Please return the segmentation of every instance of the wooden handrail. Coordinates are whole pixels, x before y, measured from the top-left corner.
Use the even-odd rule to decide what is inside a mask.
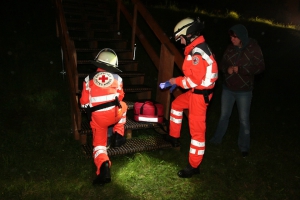
[[[157,23],[152,16],[145,7],[139,0],[131,0],[134,6],[134,12],[132,17],[123,4],[121,0],[117,0],[117,14],[118,28],[120,28],[120,13],[122,12],[128,22],[132,28],[132,39],[131,43],[132,50],[135,43],[135,36],[137,36],[152,61],[159,72],[158,79],[158,84],[167,80],[173,77],[173,73],[174,63],[181,71],[184,58],[182,54],[170,40]],[[148,41],[136,23],[138,14],[140,14],[153,32],[161,44],[160,58],[154,50],[152,46]],[[157,95],[156,100],[164,105],[165,109],[165,118],[169,120],[170,96],[169,92],[163,91],[157,89]],[[175,90],[172,94],[176,97],[183,93],[181,90]],[[188,115],[188,111],[184,110],[185,115]],[[172,63],[169,62],[172,61]]]
[[[182,67],[183,60],[183,56],[175,46],[166,35],[161,28],[157,23],[152,16],[140,1],[141,0],[132,0],[132,2],[136,4],[140,15],[142,16],[148,25],[156,36],[158,40],[168,48],[171,54],[173,54],[175,57],[174,61],[179,69],[183,68]]]
[[[159,58],[152,46],[148,41],[145,36],[142,32],[139,27],[135,25],[132,17],[126,8],[121,2],[121,0],[117,0],[118,2],[118,6],[120,9],[121,10],[117,12],[119,12],[121,11],[131,27],[132,27],[133,32],[139,39],[141,43],[150,57],[150,58],[158,70],[159,66]],[[132,35],[133,42],[132,40],[132,44],[135,44],[135,40],[134,42],[135,37],[133,36]],[[133,45],[131,48],[133,49]],[[120,21],[119,18],[118,21]],[[117,15],[120,16],[119,14]]]

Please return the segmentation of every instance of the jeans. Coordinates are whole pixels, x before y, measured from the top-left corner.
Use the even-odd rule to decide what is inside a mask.
[[[249,120],[251,102],[252,96],[252,91],[242,91],[235,92],[237,91],[232,91],[224,87],[222,91],[221,104],[221,115],[217,127],[216,131],[214,135],[210,140],[211,143],[218,144],[222,143],[222,139],[225,134],[228,127],[229,119],[231,115],[235,101],[237,106],[239,117],[239,121],[240,123],[239,128],[238,145],[241,152],[248,152],[250,148],[250,118]]]

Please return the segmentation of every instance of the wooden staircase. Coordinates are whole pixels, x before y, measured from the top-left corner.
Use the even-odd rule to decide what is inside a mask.
[[[118,56],[119,62],[119,67],[123,72],[118,74],[123,78],[125,95],[124,100],[128,104],[127,121],[125,125],[127,143],[123,146],[116,149],[111,148],[107,151],[110,156],[172,147],[169,143],[165,142],[162,138],[162,134],[166,134],[166,121],[162,124],[146,122],[142,123],[133,121],[133,102],[151,99],[151,94],[155,88],[151,88],[144,83],[144,78],[147,74],[138,70],[139,64],[137,60],[133,60],[134,50],[132,45],[131,38],[123,38],[119,31],[115,11],[111,9],[111,1],[101,0],[102,1],[88,0],[56,0],[57,14],[58,18],[57,23],[58,35],[61,39],[65,65],[69,81],[71,104],[71,117],[73,121],[72,127],[76,139],[80,140],[84,151],[88,156],[92,155],[91,137],[92,132],[84,112],[80,109],[79,100],[81,92],[83,79],[90,73],[95,72],[96,68],[90,63],[101,49],[106,48],[110,48],[114,50]],[[149,131],[145,134],[140,130],[152,129],[155,131]]]

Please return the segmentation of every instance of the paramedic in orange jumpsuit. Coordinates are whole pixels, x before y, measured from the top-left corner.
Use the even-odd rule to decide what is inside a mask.
[[[183,110],[188,108],[189,112],[188,118],[191,138],[189,156],[189,163],[186,168],[179,171],[177,175],[182,178],[189,178],[195,174],[199,174],[199,166],[203,158],[205,147],[206,115],[207,107],[212,96],[212,90],[218,77],[218,71],[217,64],[209,48],[200,32],[203,30],[204,26],[200,19],[185,18],[178,23],[174,28],[175,40],[180,41],[185,47],[184,53],[185,57],[182,68],[184,76],[180,76],[175,78],[171,78],[169,82],[172,86],[177,85],[184,89],[188,89],[188,91],[180,95],[172,102],[170,114],[170,121],[169,134],[165,136],[165,140],[170,141],[174,147],[179,146],[179,139],[183,116]]]
[[[88,108],[92,110],[90,124],[93,134],[93,154],[94,162],[97,168],[96,173],[97,177],[93,182],[94,185],[103,185],[111,181],[110,169],[111,163],[107,153],[107,132],[109,126],[113,125],[113,131],[115,135],[114,147],[121,147],[126,141],[124,135],[124,125],[126,121],[126,117],[127,105],[122,100],[124,97],[123,85],[122,78],[117,74],[112,73],[121,71],[115,67],[118,67],[118,58],[114,51],[110,49],[103,49],[98,54],[93,64],[98,67],[96,72],[86,77],[83,86],[82,95],[80,99],[80,102],[83,108]]]

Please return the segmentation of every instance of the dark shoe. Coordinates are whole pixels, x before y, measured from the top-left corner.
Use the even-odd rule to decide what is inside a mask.
[[[181,170],[177,173],[178,176],[182,178],[189,178],[193,176],[194,174],[198,174],[200,173],[199,168],[198,166],[198,168],[194,168],[189,164],[187,167]]]
[[[120,134],[116,132],[115,135],[115,141],[114,146],[115,148],[120,147],[126,143],[126,139],[125,136],[121,136]]]
[[[248,156],[249,154],[249,153],[245,151],[246,152],[242,152],[242,157],[244,158]]]
[[[168,134],[164,134],[163,137],[164,140],[172,144],[173,147],[179,147],[180,145],[179,138],[177,138],[173,137]]]
[[[100,185],[100,186],[105,184],[111,182],[111,178],[109,165],[109,161],[104,161],[106,162],[103,162],[100,168],[100,174],[94,179],[93,184],[94,185]]]

